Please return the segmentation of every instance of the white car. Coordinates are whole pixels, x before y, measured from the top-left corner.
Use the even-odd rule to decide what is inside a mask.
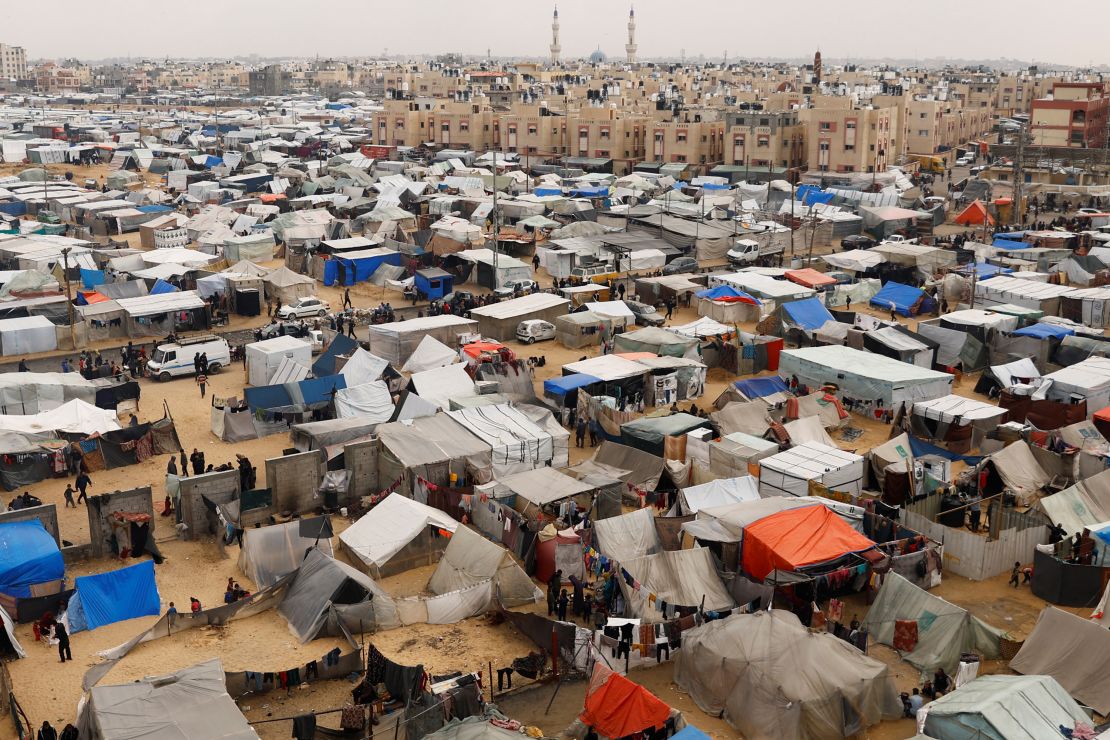
[[[325,316],[330,310],[330,306],[327,301],[314,297],[306,297],[300,299],[294,304],[281,306],[276,314],[279,319],[284,319],[303,318],[317,316]]]
[[[555,326],[550,322],[542,320],[533,319],[521,321],[516,331],[516,336],[519,341],[528,344],[532,344],[536,342],[555,338]]]

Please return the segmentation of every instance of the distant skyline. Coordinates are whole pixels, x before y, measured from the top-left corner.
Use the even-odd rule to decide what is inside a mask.
[[[6,0],[0,9],[0,41],[25,47],[29,59],[76,57],[80,59],[261,56],[266,57],[364,57],[456,53],[502,57],[547,57],[553,3],[534,0],[492,0],[401,2],[377,0],[330,0],[320,3],[286,0],[251,0],[200,4],[153,0],[54,0],[47,15],[63,22],[42,22],[42,5]],[[975,4],[960,0],[934,0],[928,3],[884,3],[877,0],[793,0],[787,3],[714,0],[686,3],[673,0],[639,0],[635,3],[639,59],[690,57],[719,58],[727,51],[730,61],[745,58],[809,58],[818,47],[827,60],[864,59],[1017,59],[1077,67],[1100,66],[1110,61],[1104,39],[1110,20],[1110,4],[1091,2],[1048,5],[1030,0],[987,0]],[[598,47],[613,59],[622,60],[629,3],[618,0],[564,0],[559,3],[563,60],[585,57]]]

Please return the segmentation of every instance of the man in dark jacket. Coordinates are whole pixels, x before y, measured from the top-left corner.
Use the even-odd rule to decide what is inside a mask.
[[[556,570],[547,583],[548,588],[547,592],[548,614],[550,616],[554,615],[557,601],[559,596],[562,582],[562,570]]]
[[[55,623],[54,628],[54,636],[58,641],[58,649],[60,658],[63,663],[67,660],[72,660],[72,655],[70,647],[70,639],[64,624],[60,621]]]

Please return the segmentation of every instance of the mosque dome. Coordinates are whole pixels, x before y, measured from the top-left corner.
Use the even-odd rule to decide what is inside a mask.
[[[605,53],[599,49],[598,49],[589,56],[589,60],[591,63],[598,64],[604,63],[607,61],[607,57]]]

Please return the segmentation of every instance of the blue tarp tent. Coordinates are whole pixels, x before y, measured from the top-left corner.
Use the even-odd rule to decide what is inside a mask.
[[[1016,232],[997,232],[993,235],[997,238],[1006,239],[1010,239],[1019,241],[1024,238],[1026,231],[1018,231]]]
[[[341,355],[350,355],[360,346],[356,340],[342,334],[336,336],[325,350],[312,365],[312,372],[317,377],[324,377],[335,373],[336,356]]]
[[[307,379],[296,383],[304,403],[309,405],[329,402],[332,398],[333,391],[341,390],[346,388],[346,377],[342,375],[333,375],[325,377]]]
[[[789,302],[782,305],[783,310],[791,322],[803,329],[811,331],[819,328],[827,322],[836,320],[817,296],[802,300]]]
[[[703,190],[711,190],[715,191],[720,190],[729,190],[730,186],[726,184],[708,183],[703,183],[701,186]]]
[[[91,289],[106,282],[106,277],[104,271],[81,268],[80,272],[81,276],[82,286],[87,289]]]
[[[294,403],[288,391],[284,385],[269,385],[271,386],[247,387],[243,389],[245,399],[252,412],[262,409],[269,409],[289,407]]]
[[[320,378],[311,378],[293,383],[244,388],[244,397],[252,412],[261,409],[276,409],[295,406],[321,404],[331,400],[333,390],[341,390],[347,387],[345,376],[339,375],[331,375]]]
[[[710,736],[692,725],[688,725],[670,737],[672,740],[710,740]]]
[[[982,456],[976,456],[962,455],[958,454],[915,437],[908,434],[911,450],[916,458],[928,455],[936,455],[952,461],[962,461],[970,466],[976,466],[985,458]]]
[[[559,377],[555,377],[544,381],[543,388],[544,394],[548,396],[561,397],[574,390],[596,383],[602,382],[599,378],[583,373],[575,373],[568,375]]]
[[[801,185],[796,188],[795,195],[796,199],[808,207],[817,204],[827,204],[831,202],[835,196],[834,193],[824,191],[819,187],[812,185]]]
[[[542,188],[537,188],[533,191],[536,196],[544,197],[545,196],[561,196],[563,193],[561,188],[541,187]]]
[[[870,305],[883,309],[888,310],[893,306],[898,313],[908,318],[914,314],[918,304],[925,295],[921,289],[911,286],[891,281],[883,285],[879,292],[874,295],[870,301]]]
[[[177,287],[159,278],[150,290],[149,294],[153,295],[176,292],[179,290]]]
[[[383,251],[378,254],[370,254],[362,257],[348,258],[336,255],[324,262],[324,285],[329,286],[336,284],[339,280],[339,262],[343,262],[345,280],[344,285],[349,285],[368,280],[381,264],[387,264],[397,266],[401,266],[401,252],[391,251]]]
[[[219,157],[208,155],[205,161],[204,166],[209,169],[223,165],[223,160]]]
[[[609,188],[606,186],[601,186],[597,187],[579,187],[572,190],[570,194],[573,197],[598,198],[603,198],[609,196]]]
[[[30,586],[64,578],[64,565],[61,553],[53,536],[47,531],[39,520],[35,520],[0,523],[0,593],[17,598],[31,598]]]
[[[147,205],[139,206],[136,210],[140,211],[140,212],[149,214],[162,213],[173,211],[174,209],[169,206],[156,204]]]
[[[970,263],[959,269],[961,272],[970,273],[973,269],[979,279],[986,279],[1001,274],[1009,274],[1013,272],[1012,269],[1002,267],[988,263]]]
[[[113,623],[143,616],[158,615],[160,611],[160,600],[155,577],[153,561],[147,560],[128,567],[95,575],[78,577],[75,581],[76,593],[70,600],[67,616],[71,633],[87,629],[91,630]]]
[[[1066,336],[1071,336],[1076,333],[1073,329],[1060,325],[1045,323],[1036,323],[1014,331],[1012,334],[1016,336],[1026,336],[1040,338],[1062,338]]]
[[[13,216],[22,216],[27,214],[27,203],[20,201],[12,201],[14,202],[0,203],[0,213],[4,213]]]
[[[992,246],[1000,249],[1011,250],[1021,250],[1030,248],[1032,245],[1024,242],[1000,238],[996,237],[992,242]]]
[[[696,297],[713,300],[734,298],[755,305],[760,305],[760,301],[756,298],[744,292],[727,285],[720,285],[713,288],[702,290],[695,293]]]
[[[746,397],[752,400],[772,395],[781,392],[788,392],[788,387],[783,379],[778,376],[768,376],[735,381],[734,386]]]

